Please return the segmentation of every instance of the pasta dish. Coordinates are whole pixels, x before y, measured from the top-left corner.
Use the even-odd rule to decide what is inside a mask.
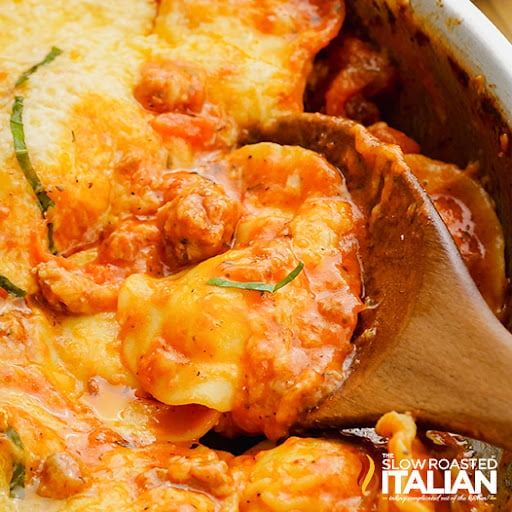
[[[480,501],[424,501],[416,489],[406,501],[394,500],[400,489],[383,490],[379,477],[383,454],[408,463],[436,456],[457,460],[468,456],[469,447],[457,436],[439,432],[418,433],[412,416],[390,410],[371,431],[306,436],[293,434],[299,418],[342,384],[359,313],[366,307],[359,245],[366,221],[338,169],[311,150],[267,142],[241,144],[249,128],[286,114],[313,111],[357,120],[373,144],[399,145],[406,163],[423,184],[448,227],[482,295],[497,316],[503,315],[505,297],[504,240],[492,201],[478,181],[478,162],[470,162],[466,169],[427,158],[414,140],[382,121],[378,97],[395,86],[394,66],[385,52],[346,30],[344,0],[24,0],[0,2],[0,184],[0,510],[5,511],[341,511],[491,511],[484,489]]]

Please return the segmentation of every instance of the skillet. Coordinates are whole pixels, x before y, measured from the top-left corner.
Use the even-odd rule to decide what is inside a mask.
[[[494,199],[507,242],[506,256],[509,272],[512,265],[511,243],[512,239],[512,172],[512,141],[511,137],[512,115],[512,69],[509,64],[512,57],[512,45],[480,11],[468,0],[378,0],[347,0],[348,25],[361,34],[389,52],[398,72],[399,91],[391,97],[382,97],[379,105],[385,119],[390,125],[402,130],[418,141],[424,153],[433,158],[454,163],[463,168],[471,161],[479,161],[481,166],[481,181]]]
[[[470,0],[347,0],[347,25],[358,34],[388,52],[397,70],[398,90],[376,100],[386,122],[408,134],[420,143],[424,154],[443,161],[452,162],[463,168],[473,161],[479,161],[481,170],[480,179],[494,200],[506,241],[505,256],[509,278],[512,270],[512,116],[512,45]],[[495,505],[495,511],[508,511],[512,498],[512,461],[502,467],[499,486],[500,494]],[[500,452],[489,445],[472,441],[473,448],[484,458]],[[507,328],[511,331],[510,302],[509,298],[509,314],[503,320]]]

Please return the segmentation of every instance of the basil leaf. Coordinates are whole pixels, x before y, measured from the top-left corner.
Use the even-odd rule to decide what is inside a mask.
[[[10,484],[10,496],[14,498],[24,498],[24,492],[26,473],[25,463],[18,461],[13,461],[12,474]],[[7,429],[3,434],[19,449],[24,450],[24,446],[18,433],[15,429],[10,426]]]
[[[271,292],[271,294],[274,290],[274,285],[269,284],[262,282],[243,282],[233,281],[222,278],[210,278],[206,284],[221,287],[226,287],[242,289],[251,290]]]
[[[51,50],[45,57],[42,61],[36,64],[22,74],[19,78],[15,84],[15,87],[18,87],[27,81],[30,75],[34,73],[40,66],[48,64],[53,61],[56,57],[62,53],[62,50],[54,46]]]
[[[59,254],[55,247],[53,233],[54,235],[54,227],[53,223],[49,223],[48,222],[47,227],[48,248],[48,249],[51,254],[55,255]]]
[[[7,430],[3,434],[20,449],[24,449],[24,447],[20,437],[18,433],[12,426],[8,426]]]
[[[304,262],[299,262],[299,264],[284,278],[276,284],[275,285],[273,291],[274,292],[278,290],[290,282],[298,276],[302,270],[304,266]]]
[[[26,294],[26,291],[18,287],[11,282],[6,276],[0,275],[0,287],[12,295],[13,295],[20,298],[24,298]]]
[[[24,497],[24,489],[25,485],[26,469],[24,464],[19,462],[15,461],[12,468],[12,475],[10,483],[10,497],[21,499]]]
[[[38,199],[40,208],[43,214],[51,207],[55,205],[51,198],[48,196],[31,163],[25,141],[25,135],[22,117],[23,113],[23,104],[24,98],[20,96],[16,96],[13,106],[10,122],[11,131],[13,138],[15,153],[18,162],[26,178]]]
[[[273,293],[275,292],[290,282],[298,276],[304,267],[304,262],[299,262],[299,264],[286,276],[280,281],[274,285],[262,282],[247,282],[233,281],[222,278],[212,278],[208,280],[206,284],[216,286],[242,289]]]

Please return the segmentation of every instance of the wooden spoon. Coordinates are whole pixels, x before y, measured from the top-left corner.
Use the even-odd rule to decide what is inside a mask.
[[[447,229],[427,195],[409,170],[398,147],[378,142],[362,126],[347,120],[315,114],[301,114],[283,118],[270,125],[253,130],[249,137],[251,141],[262,140],[302,146],[322,154],[344,174],[354,199],[369,217],[368,240],[363,249],[365,296],[370,307],[361,315],[357,333],[354,337],[355,350],[346,381],[338,391],[305,415],[300,425],[306,428],[334,428],[374,424],[381,415],[391,410],[411,412],[420,424],[470,436],[512,450],[512,336],[490,311],[473,282]]]

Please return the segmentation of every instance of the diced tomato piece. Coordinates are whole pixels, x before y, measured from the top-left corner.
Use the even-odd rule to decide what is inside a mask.
[[[195,116],[178,113],[165,113],[159,115],[153,119],[151,123],[153,128],[165,139],[172,137],[176,137],[184,139],[193,145],[207,146],[213,142],[217,128],[217,120],[211,117]]]

